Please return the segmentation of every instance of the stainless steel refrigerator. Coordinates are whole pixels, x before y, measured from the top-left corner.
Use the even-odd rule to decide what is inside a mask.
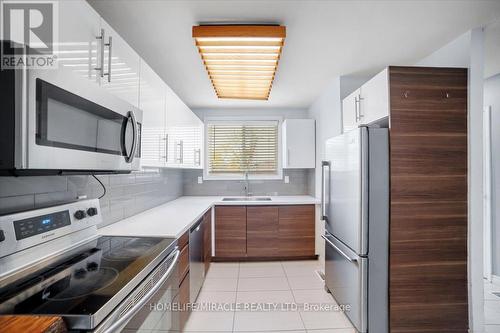
[[[366,332],[379,333],[388,332],[388,260],[389,206],[389,152],[388,129],[361,127],[325,141],[325,157],[322,163],[322,213],[325,225],[325,285],[339,304],[350,305],[350,310],[346,314],[358,332]]]

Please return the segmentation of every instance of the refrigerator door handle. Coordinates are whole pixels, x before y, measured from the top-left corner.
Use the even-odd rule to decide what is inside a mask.
[[[330,173],[330,168],[331,162],[329,161],[322,161],[321,170],[322,179],[321,184],[321,219],[325,221],[329,220],[328,219],[326,212],[326,186],[325,181],[326,179],[325,174],[325,170],[327,166]]]
[[[324,235],[321,235],[321,236],[327,243],[329,245],[335,249],[340,255],[350,262],[355,263],[357,262],[357,259],[349,257],[346,253],[345,253],[338,247],[332,242]]]

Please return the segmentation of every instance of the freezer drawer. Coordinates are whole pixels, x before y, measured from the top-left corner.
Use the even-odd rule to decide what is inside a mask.
[[[340,305],[350,305],[350,311],[346,311],[347,316],[358,331],[362,333],[367,331],[367,314],[368,310],[367,293],[367,279],[368,259],[357,255],[333,236],[327,233],[323,237],[325,240],[325,270],[326,286]]]

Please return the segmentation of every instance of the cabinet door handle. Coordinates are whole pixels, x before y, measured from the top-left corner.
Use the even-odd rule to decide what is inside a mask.
[[[195,158],[195,165],[201,165],[201,149],[196,149],[194,150]]]
[[[168,156],[169,150],[168,146],[169,142],[169,135],[167,134],[165,134],[165,162],[168,163]]]
[[[355,119],[357,123],[360,120],[358,114],[358,106],[359,100],[358,102],[358,97],[355,97]]]
[[[162,157],[163,159],[164,157],[161,153],[161,147],[163,139],[161,134],[159,134],[158,137],[158,161],[161,161]]]
[[[100,40],[100,66],[96,67],[95,70],[100,72],[99,73],[100,77],[104,77],[104,51],[105,45],[104,41],[105,37],[105,33],[104,29],[101,29],[101,31],[100,36],[97,36],[96,39]]]
[[[183,162],[183,140],[180,140],[177,144],[176,159],[175,157],[176,162],[180,163],[181,165]]]
[[[290,167],[290,150],[288,147],[287,152],[287,167]]]
[[[326,200],[331,198],[329,194],[327,198],[327,191],[326,176],[325,171],[327,167],[330,175],[331,169],[331,162],[329,161],[322,161],[321,170],[321,220],[328,221],[328,219],[326,209]]]
[[[362,95],[359,95],[358,98],[358,106],[359,120],[362,120],[360,119],[365,117],[364,116],[362,113],[362,109],[361,104],[362,104],[361,101],[365,99],[360,96]]]
[[[108,43],[104,44],[104,45],[108,47],[108,72],[103,75],[106,75],[108,78],[108,82],[111,82],[112,64],[112,37],[110,36],[108,40]]]
[[[183,152],[184,148],[183,142],[181,139],[180,146],[180,163],[182,164],[184,160],[183,161],[184,154],[184,150]]]

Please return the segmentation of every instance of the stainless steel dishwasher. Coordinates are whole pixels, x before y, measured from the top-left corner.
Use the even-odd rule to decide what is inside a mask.
[[[204,236],[203,238],[204,230],[203,219],[200,219],[195,225],[191,227],[189,236],[190,276],[190,302],[194,303],[196,300],[203,283],[205,275],[204,264],[204,258],[203,254],[204,248]]]

